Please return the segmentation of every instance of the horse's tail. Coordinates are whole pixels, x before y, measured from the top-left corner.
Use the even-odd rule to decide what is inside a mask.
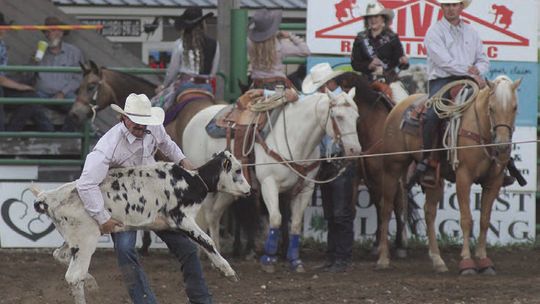
[[[418,211],[420,208],[418,204],[416,202],[412,193],[411,189],[405,189],[406,192],[407,190],[407,223],[410,229],[411,233],[415,235],[416,236],[418,236],[418,224],[422,222],[421,217]]]

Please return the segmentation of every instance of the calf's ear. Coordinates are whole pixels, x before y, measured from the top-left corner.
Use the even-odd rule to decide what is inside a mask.
[[[232,164],[230,160],[231,159],[225,158],[222,164],[222,167],[226,172],[230,172],[231,168],[232,168]]]

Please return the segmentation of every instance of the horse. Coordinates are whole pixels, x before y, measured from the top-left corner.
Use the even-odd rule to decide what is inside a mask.
[[[393,109],[393,104],[384,98],[381,93],[372,89],[368,80],[356,73],[352,72],[347,72],[340,76],[341,87],[345,89],[354,87],[357,92],[363,92],[355,95],[354,100],[357,106],[360,118],[357,125],[358,138],[362,148],[362,155],[368,156],[371,154],[377,154],[382,152],[382,143],[384,124],[389,112]],[[368,189],[370,200],[370,204],[375,206],[377,213],[377,230],[375,234],[375,240],[372,251],[375,255],[379,242],[379,233],[381,222],[381,208],[380,201],[385,190],[380,173],[383,165],[382,157],[363,157],[358,159],[357,167],[358,169],[357,175],[361,178]],[[414,201],[410,201],[405,198],[404,181],[399,184],[398,193],[393,202],[396,221],[396,230],[395,246],[400,257],[406,257],[406,238],[405,222],[406,218],[415,221],[414,209],[417,207]],[[407,207],[407,202],[411,205]]]
[[[457,150],[458,163],[453,177],[451,170],[441,170],[444,178],[451,180],[455,177],[456,188],[460,211],[460,218],[463,240],[459,269],[461,274],[474,274],[478,271],[487,274],[495,274],[494,264],[487,255],[486,240],[493,202],[500,190],[503,180],[504,170],[510,158],[512,136],[514,131],[517,108],[517,91],[522,79],[513,82],[509,77],[503,75],[496,78],[493,82],[488,81],[488,86],[480,91],[470,106],[463,111],[457,143],[457,148],[484,143],[498,144],[492,147],[477,147]],[[392,204],[398,188],[398,177],[402,175],[412,161],[420,162],[422,155],[421,151],[416,153],[386,155],[383,159],[383,180],[385,189],[382,201],[382,224],[380,232],[381,240],[377,268],[382,269],[389,268],[390,262],[387,234]],[[400,127],[404,111],[420,98],[425,98],[425,95],[416,94],[410,97],[395,107],[389,114],[385,124],[382,150],[386,153],[421,150],[421,137],[403,132]],[[448,268],[441,257],[436,238],[435,221],[438,203],[443,197],[443,180],[441,179],[432,188],[424,187],[426,198],[424,207],[430,257],[435,272],[447,272]],[[482,186],[481,205],[480,232],[475,254],[477,261],[472,260],[469,241],[472,230],[472,219],[470,207],[470,193],[472,183],[478,183]]]
[[[336,96],[321,93],[305,96],[301,100],[283,105],[275,121],[265,139],[258,140],[254,145],[253,150],[255,162],[254,175],[260,186],[260,190],[269,214],[269,231],[265,244],[265,255],[260,258],[263,270],[269,272],[275,271],[276,257],[281,221],[278,194],[294,189],[295,194],[290,203],[292,218],[287,256],[292,272],[305,272],[304,266],[299,256],[301,225],[304,211],[311,199],[314,187],[314,179],[320,163],[312,161],[305,165],[297,162],[276,164],[277,159],[301,160],[318,158],[320,153],[318,147],[325,133],[343,144],[346,155],[359,155],[360,149],[356,129],[358,115],[357,108],[353,100],[356,91],[352,89],[349,93],[341,93]],[[208,137],[205,127],[224,106],[216,105],[207,108],[196,114],[188,124],[184,132],[184,152],[195,165],[203,164],[213,153],[226,148],[226,139]],[[207,196],[207,201],[203,205],[203,211],[210,228],[210,234],[219,248],[219,223],[224,210],[233,202],[233,197],[226,195]]]
[[[127,96],[132,93],[145,94],[150,98],[155,95],[156,85],[140,77],[98,66],[93,61],[89,61],[89,64],[80,64],[83,72],[83,78],[74,104],[68,115],[80,124],[86,119],[92,116],[93,113],[107,108],[110,104],[114,103],[123,108]],[[187,100],[185,105],[172,121],[166,123],[165,128],[170,137],[181,147],[183,131],[186,125],[194,114],[206,107],[215,104],[214,98],[200,93],[197,97]],[[180,94],[175,102],[182,102]]]

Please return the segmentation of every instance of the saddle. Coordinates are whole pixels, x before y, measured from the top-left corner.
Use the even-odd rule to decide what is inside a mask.
[[[426,94],[421,95],[404,111],[400,127],[403,132],[422,138],[423,130],[422,131],[424,115],[427,110],[426,103],[429,100]],[[455,174],[449,162],[441,161],[441,160],[446,158],[446,152],[432,152],[430,158],[430,166],[435,169],[435,180],[429,182],[421,181],[421,184],[426,187],[433,187],[438,184],[442,174],[451,182],[455,182]],[[443,120],[440,126],[433,135],[435,137],[433,141],[434,145],[433,148],[442,147],[443,134],[448,126],[448,120]],[[459,135],[470,138],[480,143],[482,140],[479,135],[473,132],[460,128]],[[452,88],[449,93],[449,100],[454,101],[463,87],[461,84]]]
[[[176,101],[166,110],[164,124],[165,126],[175,119],[178,114],[190,103],[197,100],[205,98],[206,99],[210,99],[214,101],[215,99],[214,95],[206,90],[200,89],[186,89],[180,94],[176,97]]]
[[[253,142],[257,140],[259,136],[265,139],[267,132],[267,116],[265,112],[255,112],[251,110],[251,105],[255,102],[251,95],[247,93],[238,98],[235,104],[227,106],[217,113],[213,119],[206,125],[206,130],[209,135],[214,138],[227,138],[227,149],[231,151],[238,160],[244,164],[249,163],[254,161],[254,155],[252,150],[245,155],[247,151]],[[246,177],[251,184],[250,174],[248,170],[246,170]],[[270,118],[277,118],[276,111],[272,111]],[[234,144],[231,150],[231,140],[234,139]]]

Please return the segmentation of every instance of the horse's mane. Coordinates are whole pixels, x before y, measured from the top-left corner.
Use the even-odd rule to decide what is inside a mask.
[[[356,92],[355,101],[360,102],[366,103],[371,106],[375,106],[377,101],[379,97],[379,93],[372,88],[368,80],[364,77],[354,72],[347,72],[339,76],[339,81],[342,88],[349,88],[356,87]]]
[[[133,81],[136,81],[145,85],[150,86],[155,88],[156,86],[155,84],[144,78],[131,74],[115,70],[110,69],[106,67],[102,67],[102,69],[109,71],[109,72],[122,75],[122,77],[128,78]]]

